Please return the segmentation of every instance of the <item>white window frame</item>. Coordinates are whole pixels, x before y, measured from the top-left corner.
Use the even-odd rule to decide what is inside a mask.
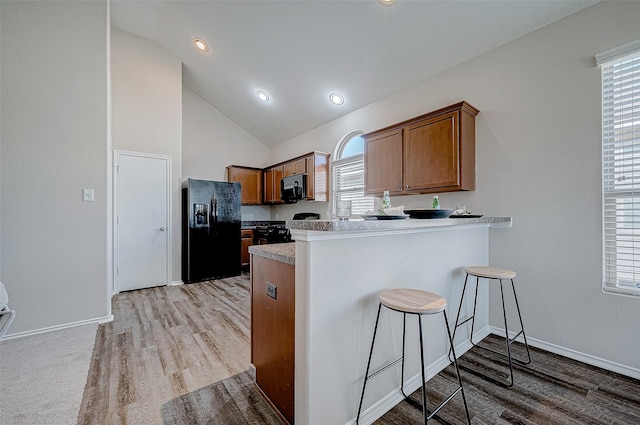
[[[627,295],[640,296],[640,40],[597,54],[596,63],[601,66],[602,76],[602,178],[603,214],[602,227],[603,235],[603,273],[602,288],[604,292]]]
[[[357,217],[361,214],[365,213],[368,209],[372,209],[375,201],[374,197],[365,195],[364,190],[364,153],[344,158],[342,156],[345,148],[351,139],[364,134],[362,131],[353,131],[344,136],[337,145],[333,157],[334,159],[331,164],[333,188],[331,206],[332,215],[335,216],[335,201],[342,198],[356,201],[352,203],[352,217]],[[341,179],[338,176],[339,170],[349,167],[357,169],[361,166],[362,174],[362,181],[361,185],[353,186],[347,190],[343,190],[340,186]]]

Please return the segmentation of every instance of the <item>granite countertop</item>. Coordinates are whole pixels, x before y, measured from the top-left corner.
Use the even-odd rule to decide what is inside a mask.
[[[366,231],[376,230],[413,229],[446,226],[453,226],[477,224],[484,224],[494,227],[511,227],[512,220],[511,217],[481,217],[477,218],[456,218],[434,219],[417,219],[389,220],[365,220],[361,219],[339,220],[304,220],[288,221],[288,227],[292,230],[335,232]]]
[[[254,229],[258,226],[267,226],[277,224],[282,224],[283,226],[287,222],[283,220],[241,220],[241,228],[245,230],[249,230]]]
[[[255,245],[249,246],[249,253],[255,255],[292,265],[295,265],[295,242],[289,243],[270,244],[262,245]]]

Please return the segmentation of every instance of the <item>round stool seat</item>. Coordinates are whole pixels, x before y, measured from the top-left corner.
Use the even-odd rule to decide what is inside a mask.
[[[434,293],[416,289],[391,289],[381,291],[379,295],[379,299],[382,304],[388,308],[402,312],[421,314],[433,314],[441,312],[446,308],[446,300],[442,297]]]
[[[496,279],[512,279],[516,277],[516,272],[506,269],[502,269],[494,267],[482,266],[471,266],[465,268],[465,272],[468,274],[480,277]]]

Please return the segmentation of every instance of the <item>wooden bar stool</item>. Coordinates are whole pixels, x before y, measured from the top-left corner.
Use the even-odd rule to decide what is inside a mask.
[[[364,382],[355,425],[359,422],[367,381],[400,361],[402,366],[401,379],[401,391],[406,400],[407,396],[404,390],[404,367],[406,332],[406,318],[407,314],[417,315],[419,328],[420,354],[422,378],[422,407],[424,421],[426,425],[429,419],[433,418],[443,406],[454,398],[457,394],[461,392],[468,424],[471,425],[469,413],[454,351],[453,362],[457,374],[458,386],[456,390],[430,412],[427,406],[426,400],[424,352],[422,325],[422,316],[440,313],[444,315],[445,325],[452,352],[453,350],[453,341],[445,311],[446,301],[443,297],[433,293],[416,289],[391,289],[379,292],[379,304]],[[369,373],[376,335],[382,306],[394,311],[403,313],[403,337],[402,356],[385,366],[370,374]]]
[[[508,383],[501,382],[490,377],[476,372],[472,372],[483,377],[488,380],[502,386],[510,387],[514,384],[513,367],[513,360],[521,364],[527,364],[531,363],[531,357],[515,289],[514,280],[516,273],[511,270],[485,266],[471,266],[465,268],[466,275],[453,333],[453,337],[455,340],[456,329],[471,320],[472,324],[469,340],[472,345],[497,354],[507,357],[509,365],[510,379]],[[506,354],[493,350],[489,348],[476,345],[473,341],[473,337],[479,281],[482,278],[500,282],[501,297],[504,321],[506,348]],[[520,331],[512,338],[510,338],[508,328],[503,286],[503,280],[510,280],[520,324]],[[476,277],[476,285],[473,312],[472,316],[460,321],[460,316],[469,275]],[[528,359],[525,361],[513,358],[511,354],[511,343],[521,335],[523,337]],[[449,355],[453,352],[450,350]]]

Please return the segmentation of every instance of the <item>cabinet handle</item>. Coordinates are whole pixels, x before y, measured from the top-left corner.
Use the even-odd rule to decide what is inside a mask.
[[[404,186],[407,188],[405,189],[409,189],[410,188],[408,184]]]

